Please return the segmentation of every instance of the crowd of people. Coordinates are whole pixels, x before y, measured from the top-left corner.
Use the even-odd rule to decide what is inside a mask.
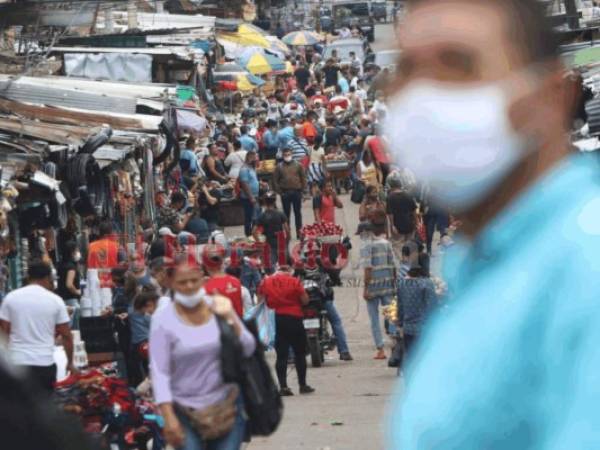
[[[393,165],[382,128],[387,112],[382,82],[391,75],[376,68],[364,69],[354,53],[348,66],[341,65],[335,53],[323,63],[315,50],[300,53],[294,58],[295,72],[278,78],[275,91],[267,95],[258,90],[244,99],[243,110],[234,118],[208,113],[206,131],[182,137],[181,150],[156,197],[157,223],[138,223],[140,239],[135,249],[120,247],[109,221],[97,221],[87,249],[74,240],[66,243],[61,263],[54,269],[48,259],[30,262],[28,274],[29,284],[8,294],[0,306],[0,323],[8,337],[14,363],[28,368],[41,387],[50,392],[58,370],[53,358],[55,334],[59,335],[66,352],[68,372],[76,373],[71,332],[80,328],[81,301],[92,280],[111,299],[100,315],[112,318],[125,364],[123,372],[132,388],[149,379],[165,422],[164,437],[174,448],[200,449],[207,440],[212,449],[234,449],[246,438],[242,398],[236,387],[224,382],[220,369],[219,317],[232,324],[246,356],[252,355],[258,343],[242,322],[260,301],[274,312],[276,371],[280,396],[294,395],[287,382],[288,361],[293,360],[297,372],[300,395],[316,392],[307,382],[307,335],[303,324],[304,308],[309,300],[298,273],[315,238],[305,233],[310,224],[337,225],[336,210],[347,207],[350,196],[341,197],[341,191],[352,191],[352,200],[359,205],[360,226],[345,233],[361,235],[360,259],[364,270],[364,291],[377,359],[385,359],[381,308],[398,296],[398,323],[386,323],[386,331],[393,335],[403,327],[407,344],[416,338],[429,308],[435,303],[428,262],[434,230],[445,234],[450,227],[449,212],[427,208],[426,191],[418,188],[410,172]],[[242,205],[244,238],[234,243],[219,226],[220,210],[236,200]],[[344,326],[333,301],[333,289],[324,303],[341,361],[352,361]],[[233,411],[225,431],[214,434],[199,426],[197,414],[215,407]],[[341,285],[340,268],[331,269],[323,259],[317,262],[332,284]],[[312,200],[313,217],[303,217],[302,205],[308,199]],[[341,249],[326,258],[330,264],[339,260]],[[340,177],[335,166],[341,163],[343,172]],[[418,232],[421,221],[427,233]],[[292,252],[292,242],[302,249]],[[426,296],[426,307],[419,299]]]

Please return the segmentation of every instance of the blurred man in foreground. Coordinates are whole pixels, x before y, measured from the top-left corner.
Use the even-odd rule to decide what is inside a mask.
[[[457,213],[464,222],[464,238],[445,255],[445,275],[451,296],[446,314],[435,317],[419,342],[407,372],[407,388],[395,409],[390,434],[390,449],[569,449],[597,447],[600,440],[600,388],[600,165],[596,156],[573,154],[567,137],[576,96],[558,56],[557,42],[540,2],[533,0],[423,0],[410,2],[410,11],[399,33],[402,56],[387,115],[387,134],[399,165],[410,168],[421,182],[429,183],[434,202]]]

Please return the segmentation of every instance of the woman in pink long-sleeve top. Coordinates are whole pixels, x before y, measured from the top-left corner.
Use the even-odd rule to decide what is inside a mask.
[[[241,342],[244,354],[249,357],[253,352],[256,344],[253,336],[240,321],[227,298],[218,296],[208,297],[202,288],[204,280],[202,268],[185,263],[177,266],[173,276],[173,302],[156,312],[152,318],[150,341],[151,373],[155,399],[160,408],[165,421],[164,434],[168,443],[177,449],[190,450],[238,450],[244,436],[245,422],[241,395],[236,403],[237,413],[234,425],[228,433],[218,439],[206,440],[192,427],[188,418],[174,405],[200,410],[225,400],[234,386],[223,382],[220,357],[221,353],[220,331],[215,315],[222,317],[232,325]]]

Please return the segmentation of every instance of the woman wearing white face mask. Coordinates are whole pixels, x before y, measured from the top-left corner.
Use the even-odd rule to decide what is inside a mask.
[[[58,267],[58,273],[57,294],[62,297],[66,304],[71,318],[70,326],[72,330],[79,330],[80,305],[79,302],[82,293],[80,287],[80,277],[78,265],[82,257],[76,242],[70,241],[65,244],[62,261]]]
[[[228,299],[218,296],[208,297],[202,288],[204,277],[201,267],[184,262],[175,268],[172,282],[173,302],[155,313],[152,319],[150,335],[150,365],[155,399],[165,420],[164,434],[167,442],[176,449],[195,450],[238,450],[244,437],[245,422],[241,400],[237,386],[223,383],[221,370],[221,346],[219,325],[215,316],[219,316],[231,324],[239,338],[245,355],[249,356],[255,349],[255,342],[252,335],[239,320]],[[193,418],[218,408],[234,412],[228,416],[230,420],[223,420],[217,425],[225,425],[219,430],[208,430],[203,434],[201,425]]]

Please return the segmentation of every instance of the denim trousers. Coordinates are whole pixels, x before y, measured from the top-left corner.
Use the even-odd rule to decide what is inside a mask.
[[[371,331],[374,342],[377,349],[382,349],[384,346],[383,336],[381,328],[381,323],[382,317],[379,306],[386,306],[390,304],[393,297],[393,293],[388,295],[374,297],[366,301],[368,314],[370,319]],[[394,330],[390,330],[391,333]]]
[[[258,213],[258,206],[252,203],[249,199],[241,198],[240,200],[243,208],[244,214],[244,230],[246,238],[252,234],[252,229]]]
[[[302,227],[302,217],[301,213],[302,203],[302,196],[303,194],[301,190],[290,190],[282,193],[281,197],[282,205],[284,213],[288,219],[288,222],[291,229],[291,215],[292,207],[294,212],[295,220],[295,228],[298,234]]]
[[[176,450],[239,450],[245,436],[245,432],[246,422],[242,398],[240,394],[237,403],[237,414],[234,425],[230,432],[226,435],[218,439],[207,441],[203,440],[199,434],[193,429],[189,421],[185,416],[178,414],[177,415],[185,434],[184,445],[180,447]]]
[[[337,349],[340,354],[349,352],[345,331],[343,327],[342,321],[336,308],[333,301],[326,301],[324,303],[328,318],[336,338],[337,342]]]
[[[80,304],[78,299],[73,298],[65,300],[65,306],[73,308],[73,312],[70,321],[70,326],[71,330],[79,330],[80,316]]]

